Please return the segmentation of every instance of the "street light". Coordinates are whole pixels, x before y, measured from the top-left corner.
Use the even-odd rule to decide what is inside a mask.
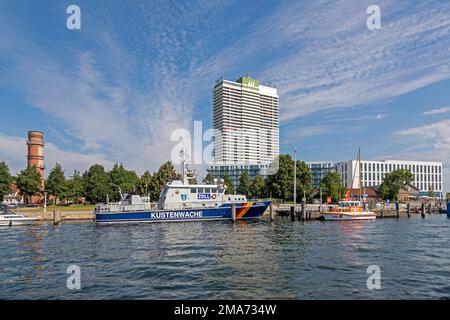
[[[293,190],[294,198],[294,214],[296,211],[296,179],[296,157],[297,149],[295,145],[294,147],[294,192]]]
[[[47,212],[47,192],[44,192],[44,205],[43,212]]]

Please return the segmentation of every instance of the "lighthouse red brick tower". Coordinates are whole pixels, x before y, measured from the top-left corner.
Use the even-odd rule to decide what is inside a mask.
[[[41,186],[42,192],[44,189],[44,168],[45,170],[44,161],[44,141],[43,143],[44,134],[39,131],[28,131],[28,139],[27,144],[28,148],[27,163],[28,167],[35,166],[37,170],[41,176]],[[36,197],[32,197],[31,202],[34,203],[42,201],[42,196],[38,196]]]

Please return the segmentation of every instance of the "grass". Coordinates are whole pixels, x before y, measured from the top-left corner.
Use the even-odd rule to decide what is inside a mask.
[[[88,204],[89,205],[48,205],[47,208],[47,212],[54,211],[52,210],[67,211],[93,211],[96,205],[92,205]],[[36,208],[19,208],[19,211],[26,212],[41,212],[43,211],[43,207],[38,207]]]

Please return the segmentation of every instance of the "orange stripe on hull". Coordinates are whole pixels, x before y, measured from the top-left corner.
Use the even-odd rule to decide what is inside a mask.
[[[253,203],[252,202],[248,202],[244,204],[244,207],[239,210],[236,216],[238,217],[236,218],[242,218],[248,211],[252,206]]]

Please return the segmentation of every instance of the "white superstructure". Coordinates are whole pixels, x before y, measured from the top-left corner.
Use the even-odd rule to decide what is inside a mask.
[[[443,186],[443,173],[442,162],[416,161],[392,160],[370,161],[361,161],[361,171],[358,167],[359,162],[355,159],[336,163],[336,171],[341,177],[342,182],[345,187],[355,189],[359,188],[360,178],[361,180],[361,187],[379,187],[383,181],[385,174],[400,169],[405,169],[414,174],[414,179],[412,185],[417,188],[423,193],[427,193],[431,191],[435,192],[438,196],[442,196]]]

